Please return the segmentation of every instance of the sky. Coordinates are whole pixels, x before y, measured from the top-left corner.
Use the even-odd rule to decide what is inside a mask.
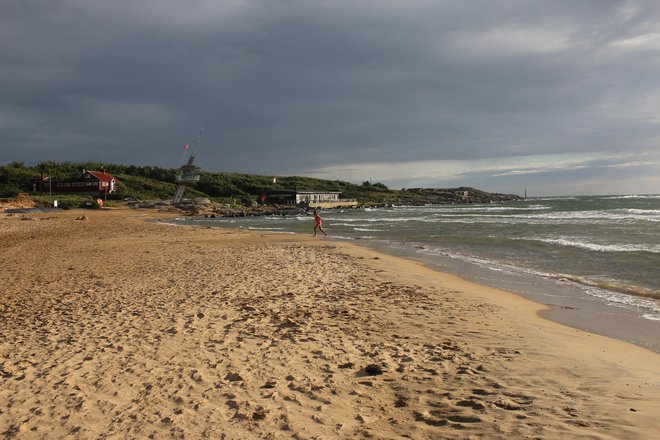
[[[89,161],[179,168],[185,148],[204,126],[194,162],[204,170],[285,176],[298,175],[358,182],[381,182],[392,188],[473,186],[488,191],[535,195],[623,194],[660,193],[660,3],[656,0],[199,0],[96,0],[1,0],[0,5],[0,165],[19,160],[31,166],[44,161]]]

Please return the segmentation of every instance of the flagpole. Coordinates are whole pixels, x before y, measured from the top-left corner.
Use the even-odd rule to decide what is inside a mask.
[[[183,165],[184,162],[184,158],[185,160],[186,153],[190,152],[191,157],[194,153],[200,141],[203,131],[203,124],[200,130],[200,131],[194,141],[185,144],[184,146],[184,150],[183,152],[180,160]],[[191,150],[190,148],[191,144],[193,144],[193,148]]]
[[[191,155],[194,155],[196,149],[201,139],[201,137],[203,133],[204,128],[203,125],[202,125],[199,133],[196,138],[194,142],[194,145],[191,151]]]

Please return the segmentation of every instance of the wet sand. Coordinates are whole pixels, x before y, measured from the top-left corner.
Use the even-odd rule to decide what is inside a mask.
[[[660,354],[660,321],[647,319],[641,316],[644,312],[637,308],[627,308],[619,304],[611,304],[586,293],[575,284],[531,274],[509,272],[478,265],[441,255],[425,256],[407,249],[385,246],[378,242],[363,240],[359,244],[371,247],[378,251],[417,261],[437,271],[455,274],[469,281],[514,293],[547,307],[540,316],[567,326],[632,343]]]
[[[543,307],[514,295],[430,270],[418,263],[342,243],[306,237],[258,234],[231,230],[179,227],[143,221],[160,214],[121,210],[86,211],[87,220],[75,220],[82,212],[0,216],[0,435],[19,438],[299,438],[654,438],[660,430],[660,355],[630,344],[556,324],[537,316]]]

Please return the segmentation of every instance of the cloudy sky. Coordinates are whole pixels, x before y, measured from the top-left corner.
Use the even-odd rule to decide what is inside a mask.
[[[0,5],[0,162],[83,161],[179,167],[184,145],[204,126],[196,162],[205,170],[281,175],[303,175],[356,182],[380,181],[393,188],[471,186],[491,191],[553,195],[576,194],[660,193],[660,3],[656,0],[227,0],[96,0],[1,0]]]

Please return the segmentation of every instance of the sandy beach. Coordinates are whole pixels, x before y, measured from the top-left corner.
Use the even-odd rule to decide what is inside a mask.
[[[351,245],[303,236],[264,234],[208,228],[177,227],[154,221],[160,213],[110,209],[37,214],[0,214],[0,433],[3,438],[41,438],[120,439],[133,438],[318,439],[351,438],[400,439],[535,438],[660,439],[660,355],[640,347],[577,330],[538,317],[542,306],[511,294],[430,270],[420,264]]]

